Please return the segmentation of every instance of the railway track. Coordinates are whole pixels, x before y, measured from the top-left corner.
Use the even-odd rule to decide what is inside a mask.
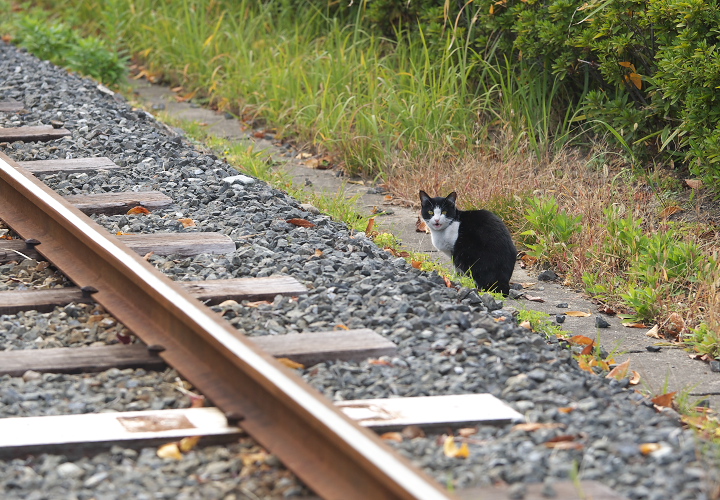
[[[622,497],[593,481],[583,482],[580,490],[569,480],[573,462],[583,464],[582,478],[599,479],[632,492],[633,484],[676,477],[687,495],[674,498],[699,498],[698,473],[640,473],[662,457],[630,454],[635,441],[667,440],[659,450],[685,450],[677,462],[689,471],[695,463],[680,440],[679,426],[615,384],[600,381],[577,369],[567,352],[519,329],[493,300],[446,287],[436,277],[424,275],[322,217],[302,212],[295,201],[234,173],[216,157],[195,151],[138,110],[133,110],[78,78],[69,85],[82,99],[28,93],[23,103],[0,105],[7,140],[0,139],[0,216],[19,238],[0,240],[0,269],[12,269],[15,277],[4,281],[7,290],[0,293],[0,326],[8,337],[0,354],[0,440],[0,469],[20,477],[6,483],[23,492],[22,481],[50,466],[50,476],[78,474],[75,463],[88,470],[83,491],[107,485],[109,470],[91,467],[92,461],[141,464],[155,457],[146,446],[201,435],[201,443],[230,442],[246,446],[245,431],[272,452],[312,490],[325,498],[533,498]],[[191,476],[186,494],[192,499],[220,473],[233,476],[231,489],[208,497],[243,494],[236,464],[237,444],[229,444]],[[42,384],[54,387],[65,378],[73,384],[52,406]],[[627,445],[620,454],[605,438],[609,418]],[[528,421],[526,426],[509,423],[519,415],[485,392],[509,399]],[[54,459],[76,450],[95,458],[57,464]],[[455,454],[451,438],[469,447],[470,457]],[[42,452],[48,458],[17,461],[7,457]],[[173,499],[183,479],[172,474],[173,489],[161,494]],[[412,424],[425,429],[423,434],[393,432]],[[50,290],[26,289],[35,278]],[[431,399],[441,395],[464,395],[459,401]],[[71,323],[61,339],[56,321]],[[87,403],[68,396],[85,390]],[[24,82],[10,78],[1,91]],[[165,489],[144,484],[145,492]],[[425,471],[416,470],[398,451]],[[456,486],[447,491],[435,481]],[[56,266],[66,278],[49,272]],[[307,368],[287,368],[295,361]],[[149,213],[132,213],[139,205]]]
[[[446,498],[437,485],[394,454],[374,435],[361,429],[266,354],[241,336],[222,319],[205,308],[186,289],[175,285],[149,265],[133,250],[110,235],[43,185],[16,163],[2,154],[0,161],[2,172],[0,218],[25,240],[26,246],[30,246],[60,270],[80,288],[80,293],[98,303],[145,342],[147,352],[174,367],[222,411],[229,426],[239,425],[279,457],[323,498]],[[40,132],[43,140],[54,137],[44,129],[25,130],[29,136],[12,136],[16,140],[27,140]],[[303,292],[298,283],[289,293]],[[273,295],[282,292],[282,286],[276,285]],[[26,365],[18,371],[38,367]],[[37,451],[38,445],[27,447]]]

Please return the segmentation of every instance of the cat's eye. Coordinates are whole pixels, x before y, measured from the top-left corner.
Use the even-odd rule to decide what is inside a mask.
[[[447,211],[442,211],[442,215],[446,215],[447,213]]]
[[[428,210],[427,213],[428,215],[432,215],[433,214],[433,210]]]

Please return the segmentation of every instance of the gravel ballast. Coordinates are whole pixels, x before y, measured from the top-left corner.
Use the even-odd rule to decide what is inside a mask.
[[[307,382],[334,400],[488,392],[507,402],[530,421],[548,425],[532,430],[483,426],[469,439],[469,458],[446,458],[438,433],[390,444],[440,481],[457,489],[501,483],[551,482],[578,478],[598,480],[631,499],[711,499],[717,479],[716,451],[683,426],[674,411],[658,412],[649,400],[627,387],[629,382],[606,379],[581,370],[566,347],[517,326],[512,313],[490,297],[465,288],[448,288],[440,275],[421,272],[325,215],[304,211],[300,202],[258,180],[237,177],[238,172],[221,159],[200,150],[142,110],[131,107],[121,98],[98,90],[96,82],[73,75],[0,42],[0,98],[22,101],[28,114],[0,113],[0,127],[38,125],[60,120],[73,135],[48,143],[15,143],[0,145],[1,150],[16,161],[106,156],[126,170],[48,175],[41,180],[62,195],[157,189],[173,198],[175,206],[145,215],[93,216],[112,233],[203,232],[223,232],[236,242],[237,250],[229,256],[203,255],[191,258],[152,255],[148,260],[171,279],[185,281],[282,274],[292,276],[308,287],[310,293],[296,300],[279,296],[268,304],[226,304],[214,307],[246,335],[277,335],[346,328],[369,328],[398,344],[398,355],[372,363],[327,362],[300,370]],[[256,496],[291,496],[304,491],[294,478],[277,467],[274,480],[255,472],[242,459],[252,442],[230,446],[198,448],[179,461],[157,458],[154,447],[138,451],[119,448],[77,460],[51,455],[0,462],[0,481],[6,498],[241,498],[247,491]],[[42,375],[38,378],[0,377],[0,417],[189,406],[188,397],[173,388],[175,374],[122,370],[87,375]],[[75,305],[52,312],[0,316],[0,349],[30,349],[115,343],[121,326],[107,321],[83,327],[83,318],[103,312]],[[6,275],[24,270],[13,264],[2,265],[1,288],[63,286],[56,277],[30,266],[22,277],[8,280]],[[115,398],[95,403],[92,388],[120,384]],[[303,217],[316,225],[307,229],[285,221]],[[640,444],[655,443],[655,451],[642,454]],[[574,446],[551,447],[546,443],[565,440]],[[180,218],[192,218],[196,226],[184,228]],[[150,395],[145,389],[159,383],[163,387]]]

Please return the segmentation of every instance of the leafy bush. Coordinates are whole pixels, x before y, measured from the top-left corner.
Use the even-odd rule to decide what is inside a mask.
[[[414,22],[422,27],[430,45],[451,27],[458,27],[459,36],[472,36],[474,50],[482,58],[491,50],[495,56],[527,62],[526,67],[540,68],[561,79],[567,98],[554,104],[572,105],[581,101],[584,105],[584,118],[600,132],[611,131],[611,138],[631,150],[631,159],[642,161],[652,158],[682,163],[720,194],[720,78],[720,10],[717,0],[557,0],[542,2],[538,0],[477,0],[473,2],[374,0],[367,10],[367,17],[387,33],[392,23],[413,27]]]
[[[53,23],[42,17],[24,16],[17,25],[17,43],[41,59],[48,60],[59,66],[63,66],[111,85],[119,83],[126,73],[126,59],[120,56],[115,52],[108,49],[103,41],[95,37],[81,37],[69,27],[62,23]]]

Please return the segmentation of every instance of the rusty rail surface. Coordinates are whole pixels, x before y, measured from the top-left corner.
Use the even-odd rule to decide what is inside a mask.
[[[362,499],[409,498],[440,499],[452,497],[436,483],[396,454],[373,433],[361,428],[334,408],[325,398],[296,375],[269,356],[256,349],[219,315],[199,302],[85,215],[68,203],[12,160],[0,152],[0,218],[23,238],[37,240],[36,249],[78,285],[97,288],[93,298],[149,346],[156,346],[162,358],[179,372],[225,413],[231,424],[237,423],[260,443],[280,458],[283,463],[323,498],[344,499]]]

